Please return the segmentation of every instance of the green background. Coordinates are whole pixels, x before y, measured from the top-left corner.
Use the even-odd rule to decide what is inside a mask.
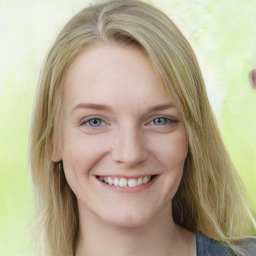
[[[33,103],[33,99],[41,66],[47,52],[56,35],[68,20],[79,10],[94,1],[71,0],[12,0],[8,1],[0,0],[0,255],[7,256],[16,255],[33,255],[29,246],[27,229],[33,218],[34,209],[31,185],[27,168],[27,149],[30,121]],[[256,217],[256,91],[250,87],[248,76],[251,69],[256,67],[256,24],[255,20],[256,6],[255,0],[161,0],[150,1],[159,7],[168,14],[186,36],[194,49],[198,58],[205,80],[210,101],[217,118],[223,138],[233,161],[248,190],[248,199],[254,215]]]

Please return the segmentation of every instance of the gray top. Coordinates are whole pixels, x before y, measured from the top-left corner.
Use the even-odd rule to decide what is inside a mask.
[[[235,256],[234,252],[226,245],[225,244],[215,240],[211,239],[208,238],[200,234],[196,234],[196,238],[197,256]],[[251,239],[247,239],[240,243],[242,248],[246,251],[248,256],[256,256],[256,238],[255,240]]]

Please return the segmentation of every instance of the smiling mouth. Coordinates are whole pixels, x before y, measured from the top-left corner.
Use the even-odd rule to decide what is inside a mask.
[[[126,187],[130,187],[135,188],[133,187],[138,187],[147,183],[148,183],[156,177],[156,175],[148,175],[146,176],[145,176],[137,178],[126,178],[122,177],[120,178],[116,177],[102,176],[97,176],[98,179],[107,184],[111,186],[121,187],[125,188]]]

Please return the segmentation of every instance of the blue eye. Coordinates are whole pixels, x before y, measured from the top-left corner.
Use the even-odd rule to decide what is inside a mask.
[[[86,122],[89,126],[93,127],[97,127],[101,126],[104,122],[103,120],[96,118],[92,119],[91,119]]]
[[[164,125],[170,122],[170,120],[166,118],[162,117],[158,118],[157,118],[152,121],[154,125]]]

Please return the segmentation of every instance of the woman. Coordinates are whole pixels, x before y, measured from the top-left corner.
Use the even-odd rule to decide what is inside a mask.
[[[165,14],[148,4],[134,0],[118,0],[92,6],[81,11],[69,21],[57,38],[48,55],[41,75],[32,125],[31,146],[31,170],[38,206],[38,216],[34,224],[39,234],[38,247],[43,255],[192,255],[255,255],[253,239],[244,240],[246,235],[254,232],[254,222],[242,195],[240,182],[234,170],[219,134],[207,97],[201,73],[195,56],[189,44],[179,30]]]

